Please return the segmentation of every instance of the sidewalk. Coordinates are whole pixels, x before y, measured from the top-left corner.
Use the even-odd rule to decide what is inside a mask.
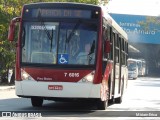
[[[0,86],[0,91],[4,90],[8,90],[15,89],[15,86],[13,85],[11,86]]]

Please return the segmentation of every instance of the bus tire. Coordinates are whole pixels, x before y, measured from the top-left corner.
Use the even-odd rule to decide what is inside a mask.
[[[35,107],[42,107],[43,102],[43,98],[37,97],[32,97],[31,100],[32,106]]]
[[[108,83],[109,87],[109,95],[108,102],[109,104],[113,104],[115,102],[114,98],[113,94],[114,96],[113,90],[114,92],[113,87],[110,87],[114,85],[111,84],[111,76],[109,76],[109,85]],[[110,98],[111,96],[111,100]]]
[[[97,108],[100,110],[104,110],[108,107],[109,95],[109,90],[106,90],[106,98],[103,102],[101,98],[99,100],[98,98],[97,104]]]
[[[101,101],[101,99],[97,101],[97,106],[98,110],[106,110],[106,109],[108,105],[108,100],[104,101]]]
[[[122,96],[119,96],[121,97],[115,98],[115,103],[119,103],[118,104],[122,103]]]
[[[122,103],[123,94],[124,86],[124,81],[122,79],[123,84],[122,82],[121,92],[121,96],[117,98],[115,98],[115,103],[119,103],[118,104]]]
[[[136,78],[138,77],[134,78],[132,79],[134,80],[138,79]]]

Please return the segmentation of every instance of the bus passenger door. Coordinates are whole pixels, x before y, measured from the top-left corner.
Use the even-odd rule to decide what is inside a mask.
[[[120,56],[120,46],[119,35],[115,33],[113,33],[114,48],[114,81],[115,79],[114,88],[114,98],[119,97],[119,90],[121,79],[121,71]]]

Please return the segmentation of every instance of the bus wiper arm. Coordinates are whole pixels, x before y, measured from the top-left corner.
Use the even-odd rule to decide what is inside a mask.
[[[50,41],[51,39],[50,51],[50,53],[52,49],[53,35],[53,28],[52,31],[51,36],[47,28],[46,27],[45,23],[44,25],[44,20],[42,19],[40,11],[39,12],[38,17],[41,23],[42,26],[43,24],[44,30],[45,31],[47,36],[49,39]]]
[[[92,59],[91,53],[92,54],[93,54],[95,50],[95,39],[92,43],[92,46],[91,47],[88,55],[89,59],[88,58],[89,65]]]
[[[78,21],[69,35],[67,39],[66,37],[65,46],[65,52],[66,50],[66,43],[69,43],[71,39],[74,34],[74,33],[78,28],[81,22],[80,21],[79,19]]]
[[[90,54],[94,53],[95,47],[95,39],[92,43],[92,46],[91,47],[88,55],[92,55]]]
[[[52,52],[52,48],[53,36],[53,29],[52,27],[51,36],[50,35],[51,39],[50,38],[51,42],[50,47],[50,52]]]
[[[76,30],[77,30],[81,22],[79,21],[81,20],[79,20],[74,27],[67,39],[66,42],[69,43]]]
[[[22,49],[25,45],[25,36],[26,34],[25,27],[23,27],[22,36]]]

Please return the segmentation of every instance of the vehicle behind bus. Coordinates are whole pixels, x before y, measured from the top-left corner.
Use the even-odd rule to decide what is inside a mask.
[[[146,61],[142,59],[139,59],[137,60],[138,64],[138,72],[139,70],[138,75],[141,76],[145,76],[147,74],[146,65]]]
[[[138,64],[137,59],[128,59],[128,78],[131,79],[137,79],[138,78],[139,70],[138,72],[139,68],[138,70]]]

